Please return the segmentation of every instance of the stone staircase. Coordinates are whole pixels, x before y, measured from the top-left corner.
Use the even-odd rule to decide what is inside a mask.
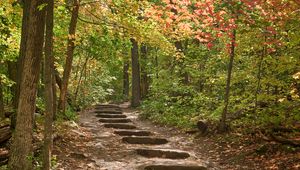
[[[157,134],[155,134],[136,125],[134,121],[128,117],[128,115],[124,114],[121,107],[117,105],[109,104],[97,104],[92,112],[97,119],[98,117],[98,122],[102,124],[104,128],[109,128],[113,129],[113,133],[121,137],[121,141],[127,145],[132,145],[128,148],[132,148],[132,149],[136,155],[153,160],[142,162],[137,165],[136,169],[139,170],[205,170],[210,169],[196,160],[198,159],[186,151],[178,150],[175,148],[171,148],[170,145],[166,145],[171,141]],[[191,157],[194,157],[192,160]]]

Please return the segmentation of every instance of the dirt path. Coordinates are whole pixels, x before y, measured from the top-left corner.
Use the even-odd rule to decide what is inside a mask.
[[[53,154],[58,159],[53,161],[56,167],[52,169],[65,170],[200,170],[207,169],[212,170],[216,169],[231,170],[256,170],[269,169],[276,170],[299,169],[300,165],[300,155],[298,150],[289,151],[287,152],[276,149],[279,145],[275,143],[269,143],[261,141],[251,136],[242,136],[238,134],[214,135],[213,136],[196,138],[192,135],[185,134],[177,129],[153,124],[149,121],[141,120],[138,117],[138,111],[127,109],[127,105],[115,106],[100,106],[85,111],[80,114],[79,123],[66,123],[59,126],[57,135],[54,141],[54,149]]]
[[[203,155],[194,152],[194,145],[191,138],[186,135],[179,135],[177,131],[172,131],[168,128],[164,128],[156,126],[149,122],[138,120],[138,113],[128,109],[123,104],[122,109],[114,106],[99,106],[91,110],[85,112],[80,115],[78,127],[74,122],[72,130],[64,131],[65,136],[58,137],[55,141],[54,155],[57,155],[58,162],[55,169],[68,169],[72,170],[77,169],[83,170],[88,169],[111,170],[193,170],[218,169]]]

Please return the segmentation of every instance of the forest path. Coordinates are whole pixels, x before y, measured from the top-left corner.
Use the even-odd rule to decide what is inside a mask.
[[[79,126],[73,125],[76,128],[68,132],[64,137],[57,140],[55,145],[54,154],[58,154],[58,163],[56,169],[77,169],[83,170],[87,169],[112,170],[196,170],[215,169],[212,165],[199,154],[194,152],[195,146],[189,136],[183,135],[178,135],[178,132],[160,126],[156,126],[149,122],[140,120],[137,112],[127,108],[128,105],[124,104],[119,106],[115,105],[97,105],[92,109],[81,114],[79,120]],[[74,136],[77,136],[74,141]]]

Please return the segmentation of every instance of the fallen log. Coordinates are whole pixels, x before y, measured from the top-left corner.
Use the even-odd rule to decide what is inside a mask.
[[[276,136],[274,132],[265,132],[259,131],[259,134],[262,139],[268,142],[274,141],[275,142],[287,145],[290,145],[296,147],[300,147],[300,140],[285,138],[287,137],[283,137],[277,134],[276,133]]]
[[[300,128],[293,128],[279,127],[273,127],[272,130],[274,132],[284,132],[289,133],[296,132],[300,132]]]
[[[300,147],[300,142],[299,140],[289,139],[282,137],[274,135],[276,134],[271,133],[270,136],[273,141],[277,142],[282,144],[289,145],[297,147]]]

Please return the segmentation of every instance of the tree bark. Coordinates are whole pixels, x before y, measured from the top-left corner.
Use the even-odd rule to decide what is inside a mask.
[[[54,68],[55,82],[56,82],[58,86],[60,91],[62,91],[62,80],[60,76],[59,77],[59,72],[57,71],[55,67]]]
[[[135,39],[131,38],[130,41],[131,39],[132,46],[131,50],[132,68],[132,99],[131,106],[134,107],[138,107],[140,104],[141,95],[140,86],[140,71],[139,60],[138,45],[137,41]]]
[[[261,88],[261,81],[263,69],[263,60],[266,54],[266,49],[267,49],[264,44],[263,48],[262,53],[259,59],[258,71],[257,74],[257,87],[255,93],[255,103],[254,112],[256,112],[258,105],[258,95],[260,94]],[[267,39],[266,35],[264,38],[264,42],[266,42],[266,37]]]
[[[225,132],[228,128],[227,124],[226,123],[227,116],[228,112],[228,108],[230,96],[230,92],[231,82],[232,73],[233,63],[235,55],[235,45],[236,35],[236,31],[235,28],[232,32],[233,37],[232,38],[230,50],[230,57],[228,67],[227,78],[225,94],[224,101],[224,107],[222,115],[220,122],[219,129],[220,132]]]
[[[0,76],[0,120],[4,118],[5,117],[4,108],[4,103],[3,90],[3,86],[1,81],[2,81]]]
[[[156,79],[160,78],[159,77],[159,68],[158,55],[158,49],[154,49],[156,50],[155,61],[155,69]]]
[[[147,96],[149,87],[149,77],[148,77],[146,65],[147,65],[147,46],[143,45],[141,47],[141,59],[143,60],[141,68],[141,97],[144,98]]]
[[[27,0],[24,0],[22,23],[21,38],[20,46],[19,57],[15,65],[16,69],[15,82],[16,83],[14,88],[13,107],[15,112],[12,114],[11,119],[11,128],[14,129],[15,129],[16,123],[16,112],[17,110],[20,93],[20,87],[23,68],[25,55],[27,38],[28,27],[29,17],[29,10],[31,1]],[[13,65],[10,66],[14,67]]]
[[[128,60],[125,60],[123,66],[123,94],[126,100],[128,99],[129,95],[129,75],[128,71],[129,69],[129,65]]]
[[[7,61],[8,75],[9,79],[15,82],[18,80],[16,80],[17,78],[17,62],[9,61]],[[10,89],[11,93],[11,94],[15,94],[11,96],[14,98],[12,99],[13,103],[12,103],[15,110],[15,108],[14,106],[16,106],[15,101],[16,103],[16,95],[15,97],[16,89],[16,84],[13,84]]]
[[[53,118],[54,122],[56,120],[57,110],[57,95],[56,80],[55,71],[54,62],[52,65],[52,84],[53,100]]]
[[[54,0],[48,0],[46,10],[46,26],[45,47],[44,73],[45,95],[45,103],[46,107],[45,113],[44,134],[44,138],[43,159],[43,165],[42,169],[45,170],[50,170],[51,166],[51,161],[52,139],[53,129],[52,131],[53,117],[54,108],[53,106],[54,102],[53,97],[54,93],[53,92],[53,83],[54,71],[51,69],[54,69],[53,46],[53,16],[54,4]]]
[[[64,69],[62,85],[62,88],[60,92],[60,98],[59,107],[62,112],[65,113],[66,107],[66,103],[68,87],[68,84],[71,72],[73,59],[73,55],[75,47],[75,37],[77,22],[79,10],[80,3],[79,5],[79,0],[74,0],[74,4],[73,6],[71,19],[69,27],[69,36],[67,46],[67,50],[66,55],[67,55],[65,64]]]
[[[21,36],[27,37],[25,43],[25,48],[21,49],[21,50],[24,55],[24,64],[21,71],[22,74],[20,86],[20,92],[17,111],[17,117],[15,132],[13,137],[13,141],[10,149],[11,153],[9,163],[9,169],[18,170],[33,170],[32,164],[33,152],[32,140],[33,130],[33,116],[35,109],[36,94],[40,68],[40,63],[42,55],[42,51],[44,35],[44,9],[40,10],[38,8],[39,5],[43,3],[43,1],[35,0],[24,0],[24,13],[28,12],[28,21],[24,27],[27,27],[27,31],[21,33],[26,35]],[[23,21],[27,17],[23,16]]]
[[[83,73],[86,69],[89,59],[89,57],[86,57],[85,61],[83,65],[79,74],[80,74],[79,78],[75,92],[74,101],[75,103],[77,100],[77,98],[79,91],[80,86],[82,82]]]

